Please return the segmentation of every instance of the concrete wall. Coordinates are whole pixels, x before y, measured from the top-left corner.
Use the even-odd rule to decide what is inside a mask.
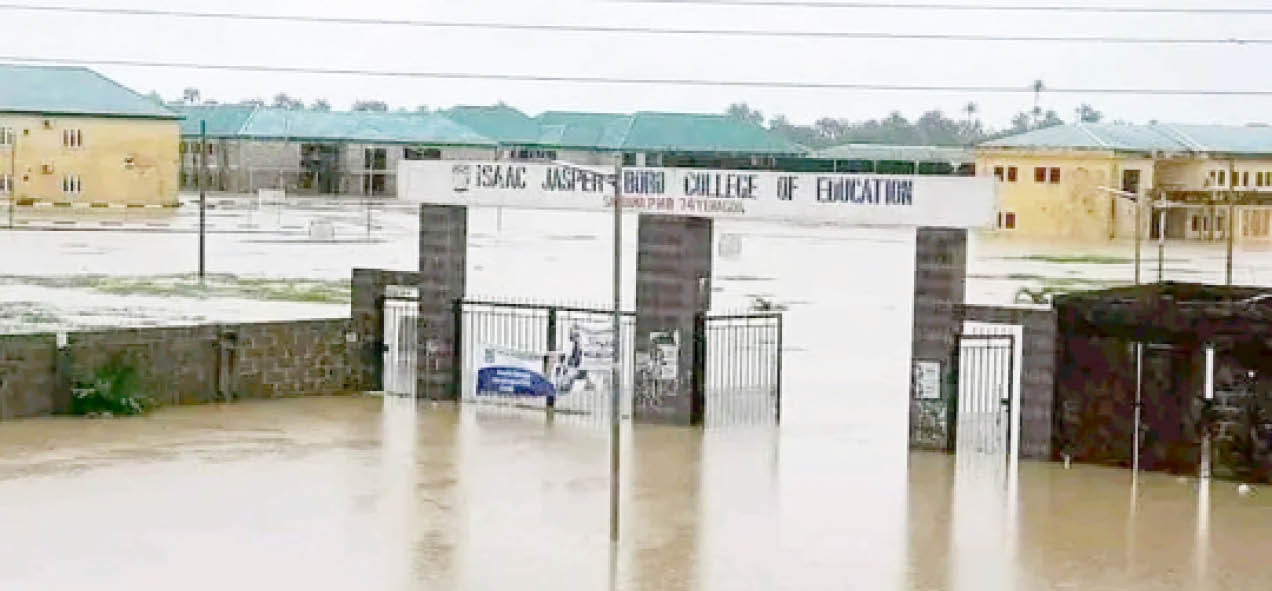
[[[138,370],[138,390],[164,404],[191,404],[231,398],[257,398],[333,394],[361,389],[354,371],[358,343],[349,341],[351,322],[346,319],[127,329],[68,333],[65,346],[59,350],[53,335],[0,336],[0,400],[4,400],[3,419],[67,411],[73,384],[90,381],[96,369],[112,360],[119,360]]]
[[[1022,326],[1023,332],[1020,404],[1021,410],[1021,435],[1020,452],[1022,458],[1049,459],[1053,458],[1052,441],[1057,327],[1055,310],[1049,309],[1010,308],[983,306],[965,306],[962,311],[963,320]]]
[[[462,206],[443,206],[426,204],[420,206],[418,291],[419,295],[418,368],[417,396],[430,399],[459,399],[459,383],[454,376],[460,363],[456,337],[458,328],[455,320],[454,302],[465,297],[466,281],[467,230],[467,208]]]
[[[0,420],[52,413],[56,381],[56,336],[49,334],[0,336]]]
[[[953,448],[953,433],[949,423],[958,387],[953,381],[957,344],[957,335],[961,328],[960,312],[965,296],[967,241],[966,231],[920,228],[916,233],[916,247],[912,360],[940,361],[942,370],[940,399],[922,400],[912,396],[910,407],[910,446],[917,449],[945,450]]]
[[[12,129],[17,140],[15,185],[17,198],[44,202],[155,205],[176,205],[179,179],[179,124],[174,120],[58,116],[41,117],[22,114],[0,113],[0,128]],[[79,130],[82,145],[69,148],[62,143],[64,130]],[[63,191],[63,180],[68,175],[76,175],[80,180],[80,192]],[[13,154],[12,146],[0,146],[0,159],[7,174]],[[45,165],[51,165],[51,172],[45,172]]]
[[[354,269],[352,276],[351,331],[357,335],[356,353],[352,356],[355,385],[360,390],[382,390],[384,326],[384,310],[383,301],[386,285],[414,286],[420,282],[420,274],[416,272],[392,271],[373,269]]]

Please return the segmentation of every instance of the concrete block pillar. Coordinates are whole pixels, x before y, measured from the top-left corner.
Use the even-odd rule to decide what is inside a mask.
[[[696,424],[702,421],[705,402],[702,389],[693,387],[696,380],[701,385],[701,375],[695,375],[695,352],[704,355],[705,346],[697,319],[709,308],[710,282],[712,271],[712,219],[657,215],[642,215],[639,222],[636,285],[636,395],[633,406],[634,419],[640,421],[679,424]],[[678,340],[679,348],[674,365],[676,369],[674,379],[654,371],[642,371],[642,364],[652,368],[648,360],[655,357],[657,348],[650,340],[658,334]]]
[[[961,332],[962,312],[965,296],[967,247],[967,231],[962,229],[919,228],[916,232],[916,246],[912,359],[916,369],[922,364],[930,367],[932,363],[939,363],[940,373],[938,398],[924,398],[925,394],[919,386],[918,372],[912,372],[910,415],[910,447],[918,449],[951,450],[955,440],[954,424],[957,405],[957,390],[956,377],[958,345],[957,336]]]
[[[464,297],[466,280],[467,222],[467,207],[424,204],[420,210],[419,233],[419,284],[418,373],[417,396],[434,400],[458,400],[459,388],[458,372],[461,365],[458,356],[458,328],[454,303]]]

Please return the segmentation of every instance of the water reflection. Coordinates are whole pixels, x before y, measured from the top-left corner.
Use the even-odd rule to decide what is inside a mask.
[[[113,588],[100,574],[110,573],[129,589],[168,589],[174,580],[191,589],[257,588],[262,584],[310,589],[822,589],[1238,589],[1272,589],[1272,574],[1266,566],[1272,499],[1267,495],[1240,496],[1230,483],[1089,466],[1021,462],[1017,479],[1006,462],[992,464],[924,453],[897,456],[805,415],[803,425],[714,430],[643,426],[624,429],[623,541],[614,553],[607,539],[608,432],[590,423],[544,422],[542,415],[422,403],[394,398],[293,400],[165,410],[145,419],[112,421],[44,420],[0,423],[0,589]]]

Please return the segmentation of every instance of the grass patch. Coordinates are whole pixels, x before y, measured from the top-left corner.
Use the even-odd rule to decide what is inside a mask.
[[[143,295],[163,297],[188,297],[192,298],[229,297],[268,301],[282,301],[316,303],[348,303],[351,298],[351,288],[348,280],[285,279],[279,278],[245,278],[230,274],[209,274],[201,284],[195,274],[176,274],[178,275],[130,276],[83,275],[62,277],[20,276],[0,276],[0,280],[7,283],[37,285],[43,287],[89,289],[116,295]]]

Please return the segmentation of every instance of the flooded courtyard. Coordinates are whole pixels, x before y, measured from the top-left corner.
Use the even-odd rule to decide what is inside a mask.
[[[1239,495],[1235,484],[1144,473],[1135,481],[1122,469],[1021,462],[1018,485],[1010,486],[997,471],[939,454],[897,454],[847,429],[825,429],[810,408],[791,407],[783,427],[702,430],[640,426],[626,428],[623,455],[622,543],[612,557],[607,539],[607,431],[600,425],[545,421],[542,414],[355,396],[165,409],[145,418],[113,420],[37,419],[0,423],[0,589],[259,589],[858,589],[1265,589],[1272,585],[1272,569],[1267,569],[1272,494]]]

